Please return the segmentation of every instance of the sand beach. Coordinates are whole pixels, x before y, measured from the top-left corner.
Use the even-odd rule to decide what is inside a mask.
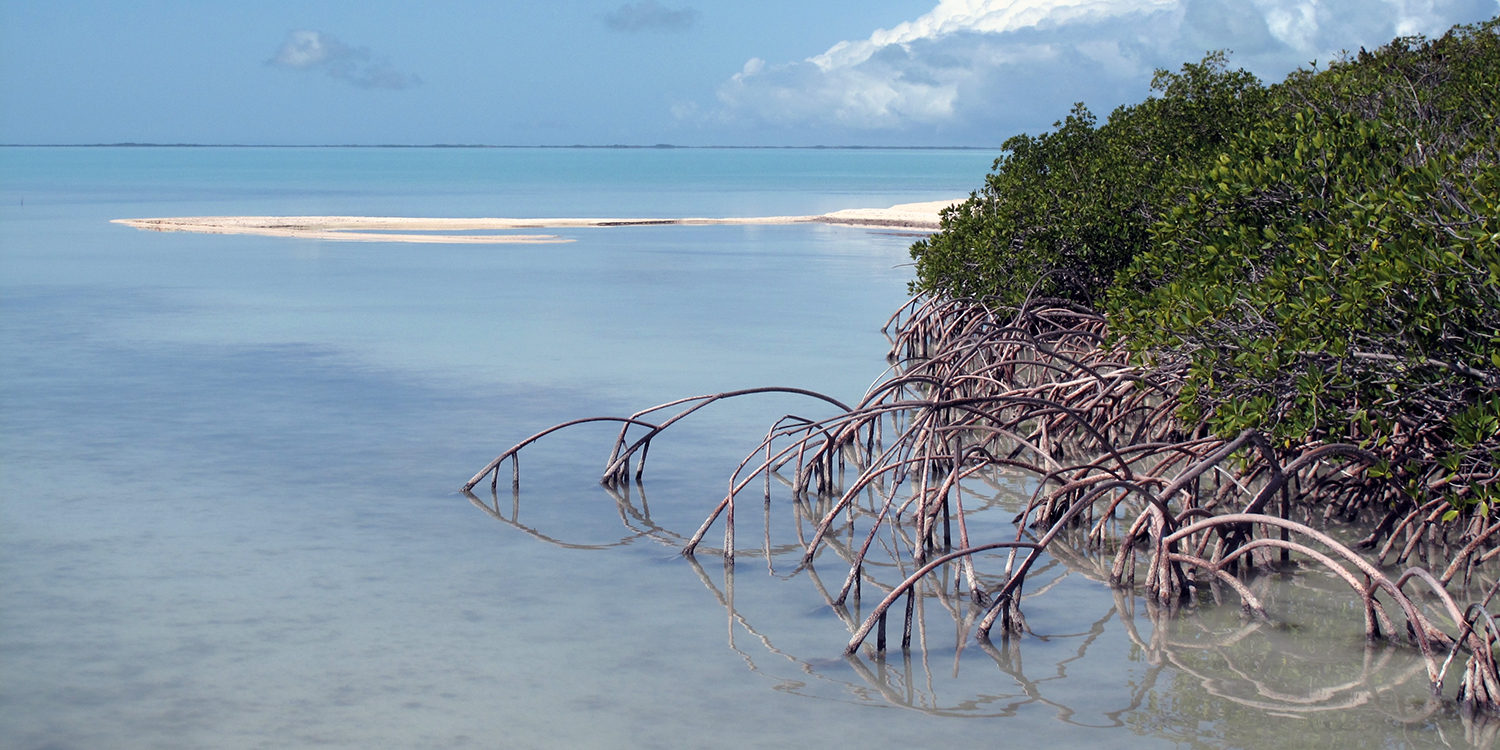
[[[550,234],[455,234],[463,232],[574,228],[684,225],[764,225],[810,223],[891,228],[918,231],[936,231],[940,227],[939,217],[941,210],[962,200],[958,199],[893,205],[887,208],[848,209],[820,215],[712,218],[438,218],[334,216],[229,216],[117,219],[112,222],[150,231],[220,234],[244,234],[322,240],[463,244],[534,244],[570,242],[574,240]]]

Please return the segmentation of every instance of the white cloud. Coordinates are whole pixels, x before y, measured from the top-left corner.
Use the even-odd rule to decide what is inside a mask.
[[[612,30],[627,32],[658,31],[686,31],[697,21],[698,11],[691,8],[672,9],[663,6],[652,0],[645,0],[635,4],[626,4],[604,16],[604,24]]]
[[[679,109],[685,116],[790,128],[829,126],[868,133],[878,131],[991,134],[982,140],[991,143],[1019,130],[1043,127],[1064,114],[1071,103],[1082,99],[1101,111],[1142,96],[1154,68],[1174,69],[1215,49],[1232,49],[1232,64],[1248,68],[1269,82],[1314,59],[1327,61],[1343,50],[1380,46],[1397,35],[1441,33],[1454,23],[1480,21],[1500,10],[1500,0],[942,0],[932,11],[914,20],[874,32],[866,39],[838,42],[824,52],[799,62],[768,64],[754,58],[719,88],[719,108],[708,116],[695,109]]]
[[[962,32],[1001,34],[1046,23],[1061,24],[1084,22],[1135,12],[1170,9],[1176,0],[943,0],[934,10],[914,21],[902,23],[891,29],[875,31],[868,40],[838,43],[824,53],[807,60],[824,69],[859,64],[883,47],[906,44]]]
[[[275,55],[267,61],[268,65],[298,70],[320,70],[331,77],[361,88],[403,89],[420,84],[420,78],[397,71],[386,59],[375,57],[368,48],[354,48],[347,46],[331,35],[309,30],[297,30],[289,33]]]

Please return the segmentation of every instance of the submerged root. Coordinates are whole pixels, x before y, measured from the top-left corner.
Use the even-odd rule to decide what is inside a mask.
[[[1093,556],[1100,579],[1169,611],[1196,602],[1205,591],[1235,593],[1247,617],[1264,621],[1275,616],[1245,582],[1257,569],[1319,569],[1345,582],[1362,611],[1368,640],[1400,640],[1419,649],[1432,690],[1440,693],[1448,665],[1459,651],[1469,653],[1458,693],[1464,705],[1481,712],[1500,710],[1500,684],[1493,653],[1499,633],[1485,601],[1462,608],[1447,589],[1459,576],[1466,587],[1474,568],[1500,553],[1500,526],[1477,513],[1453,520],[1467,487],[1495,485],[1500,476],[1466,476],[1462,488],[1451,473],[1392,470],[1422,445],[1321,443],[1279,448],[1255,429],[1225,440],[1176,418],[1181,369],[1140,366],[1106,340],[1105,320],[1094,312],[1055,300],[1039,300],[1019,310],[1002,310],[974,301],[918,298],[899,310],[886,325],[892,344],[890,373],[852,406],[815,392],[791,388],[748,389],[673,401],[626,416],[575,420],[536,434],[501,454],[463,486],[466,493],[489,476],[495,489],[505,460],[512,461],[512,486],[519,486],[518,452],[562,427],[605,420],[621,424],[601,480],[610,489],[640,480],[651,441],[672,425],[718,400],[765,393],[795,394],[822,401],[839,410],[823,420],[784,416],[731,474],[725,495],[687,539],[662,534],[693,556],[715,524],[722,521],[724,559],[731,566],[737,555],[736,506],[754,486],[761,485],[768,519],[763,551],[769,561],[772,485],[789,493],[796,512],[798,558],[806,567],[831,547],[848,571],[829,604],[843,614],[880,568],[900,573],[867,615],[844,617],[853,634],[844,653],[854,656],[874,633],[876,654],[887,650],[890,609],[897,606],[903,651],[911,641],[912,608],[926,580],[951,574],[955,616],[986,645],[996,624],[1004,635],[1026,630],[1020,607],[1028,574],[1064,538],[1070,554]],[[1001,476],[1019,477],[1033,488],[1011,539],[973,538],[969,526],[976,509],[971,488]],[[1373,530],[1362,540],[1340,539],[1342,521],[1374,520]],[[998,556],[1005,562],[999,575],[979,570]],[[1409,568],[1394,581],[1383,567],[1389,563]]]

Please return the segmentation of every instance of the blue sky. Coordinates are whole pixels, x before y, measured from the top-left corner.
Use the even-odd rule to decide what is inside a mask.
[[[865,0],[857,3],[816,0],[562,0],[551,2],[436,0],[425,2],[299,0],[295,2],[0,0],[0,143],[174,142],[295,144],[466,143],[525,145],[611,144],[754,145],[995,145],[1017,132],[1042,130],[1080,99],[1099,112],[1145,97],[1151,70],[1199,59],[1208,49],[1233,49],[1232,62],[1270,80],[1342,50],[1382,44],[1397,34],[1440,33],[1454,23],[1479,21],[1500,13],[1500,0]]]

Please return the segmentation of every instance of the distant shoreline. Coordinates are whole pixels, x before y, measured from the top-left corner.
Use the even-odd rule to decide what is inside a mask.
[[[114,143],[42,144],[0,144],[0,148],[223,148],[364,149],[604,149],[627,150],[858,150],[883,151],[1001,151],[999,146],[868,146],[864,145],[760,146],[713,145],[698,146],[667,144],[638,145],[622,144],[522,145],[487,144],[227,144],[118,142]]]
[[[547,234],[478,235],[434,234],[430,232],[491,231],[499,230],[691,225],[779,225],[809,223],[901,229],[928,232],[939,230],[941,210],[964,199],[952,199],[919,203],[900,204],[886,208],[849,209],[820,215],[711,218],[475,218],[469,219],[402,217],[309,216],[292,217],[240,216],[115,219],[111,222],[149,231],[257,235],[320,240],[454,244],[536,244],[573,242],[568,238]]]

